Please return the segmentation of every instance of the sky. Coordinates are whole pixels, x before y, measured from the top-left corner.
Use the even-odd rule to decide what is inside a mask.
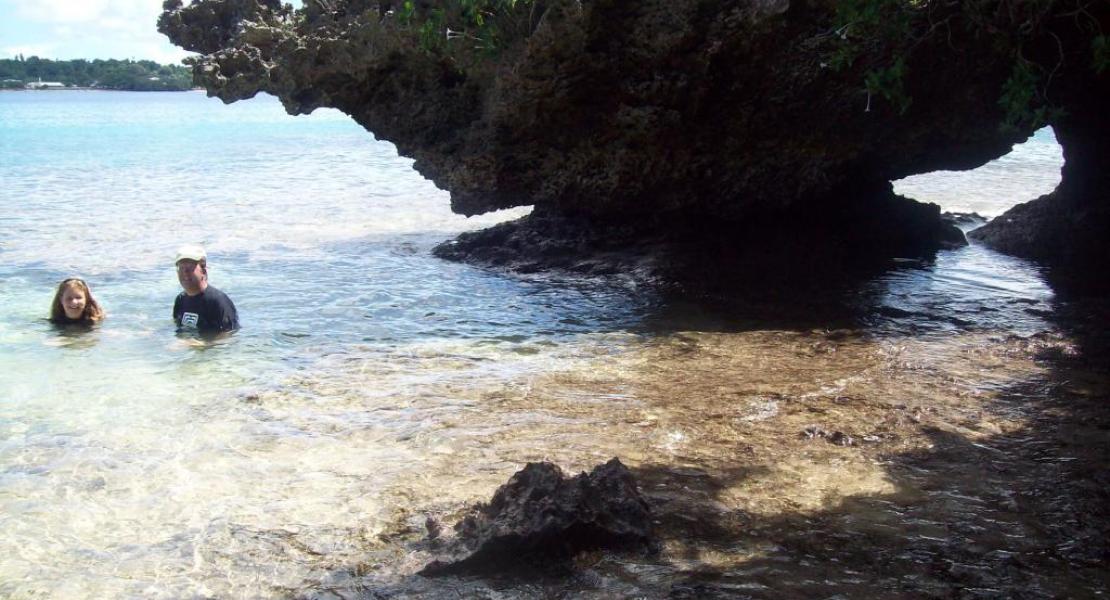
[[[59,59],[86,58],[152,60],[161,63],[179,63],[181,59],[191,54],[171,44],[168,39],[157,31],[156,21],[161,12],[162,0],[0,0],[0,58],[12,58],[21,53],[26,57],[36,55],[42,58]]]

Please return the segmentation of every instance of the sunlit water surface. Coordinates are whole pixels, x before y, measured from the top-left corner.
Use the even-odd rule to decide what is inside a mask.
[[[1060,181],[1060,170],[1064,164],[1062,149],[1057,143],[1052,129],[1046,127],[1036,132],[1026,143],[1018,145],[1008,154],[974,170],[955,172],[937,172],[913,176],[894,182],[895,192],[906,196],[938,204],[948,211],[979,214],[991,218],[997,216],[1012,206],[1052,192]]]
[[[930,262],[907,261],[879,276],[806,295],[823,309],[788,323],[772,323],[759,302],[733,304],[669,297],[628,280],[506,275],[433,259],[428,250],[457,233],[525,213],[521,211],[467,220],[449,213],[447,195],[414,173],[410,163],[336,111],[289,118],[271,97],[225,106],[202,94],[0,93],[0,540],[0,597],[237,597],[348,594],[371,588],[438,598],[456,585],[411,576],[428,557],[410,550],[427,515],[448,519],[491,492],[527,460],[551,459],[568,469],[585,469],[614,455],[640,470],[657,464],[702,473],[726,468],[739,454],[773,466],[720,493],[721,501],[755,515],[818,510],[847,496],[891,494],[897,487],[873,457],[794,449],[776,457],[772,431],[789,430],[789,443],[812,416],[792,417],[796,406],[846,398],[882,400],[909,412],[944,405],[954,410],[1041,373],[1024,342],[1052,332],[1053,295],[1034,266],[976,246],[942,253]],[[209,249],[211,281],[236,301],[244,329],[229,340],[206,345],[174,334],[169,311],[178,288],[171,262],[176,245],[201,242]],[[1043,132],[995,178],[915,185],[919,200],[977,199],[952,207],[995,215],[1017,199],[1004,180],[1052,178],[1045,158],[1059,150]],[[604,580],[571,585],[604,593],[654,595],[694,556],[671,543],[659,560],[609,566]],[[92,332],[59,332],[44,321],[55,283],[69,275],[85,276],[110,316]],[[731,564],[774,553],[757,545],[700,549],[700,564]],[[531,597],[540,591],[510,585],[504,593]],[[467,593],[495,592],[474,582]]]

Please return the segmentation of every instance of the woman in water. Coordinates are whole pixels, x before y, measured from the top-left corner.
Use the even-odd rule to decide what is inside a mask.
[[[64,280],[59,284],[51,306],[50,322],[57,324],[94,324],[104,318],[104,312],[92,295],[86,282],[78,278],[70,278]]]

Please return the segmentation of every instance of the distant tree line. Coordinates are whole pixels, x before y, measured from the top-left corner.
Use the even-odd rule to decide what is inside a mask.
[[[187,67],[175,65],[161,65],[149,60],[103,60],[99,59],[51,60],[33,56],[25,58],[21,54],[14,59],[0,59],[0,88],[20,89],[29,83],[41,81],[59,82],[69,87],[85,87],[103,89],[137,91],[175,91],[188,90],[193,88],[191,70]]]

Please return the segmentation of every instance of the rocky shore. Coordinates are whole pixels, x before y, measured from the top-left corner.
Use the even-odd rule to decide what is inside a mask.
[[[563,454],[560,463],[593,474],[566,478],[551,464],[533,464],[475,494],[485,505],[435,500],[402,509],[349,586],[330,582],[319,597],[440,597],[729,598],[1045,598],[1098,596],[1110,586],[1104,566],[1110,530],[1106,459],[1110,444],[1105,306],[1076,306],[1059,323],[1063,331],[1020,336],[986,333],[883,339],[858,330],[689,332],[653,343],[641,356],[618,358],[620,369],[596,365],[599,379],[637,390],[633,400],[589,403],[573,393],[580,382],[556,373],[513,397],[498,385],[499,402],[484,406],[482,422],[538,409],[559,418],[543,432],[524,427],[506,433],[539,444],[556,429],[584,427],[591,441],[587,450]],[[561,545],[559,532],[584,525],[612,524],[605,537],[618,543]],[[578,492],[606,479],[617,484],[596,503]],[[619,450],[627,467],[592,465]],[[477,442],[465,451],[476,456],[485,450]],[[761,360],[775,368],[750,368]]]
[[[1003,155],[1045,123],[1055,126],[1068,163],[1055,203],[1070,221],[1064,238],[1039,210],[998,220],[980,239],[1006,251],[1069,264],[1077,257],[1106,256],[1105,184],[1107,74],[1104,44],[1110,13],[1106,4],[933,3],[650,0],[632,3],[539,0],[510,3],[441,1],[408,3],[344,1],[311,4],[295,12],[276,1],[204,0],[187,5],[168,0],[158,27],[181,47],[202,54],[192,61],[196,82],[229,103],[264,91],[278,96],[291,114],[306,113],[323,106],[338,108],[415,160],[415,169],[452,194],[452,209],[466,215],[531,204],[539,214],[516,228],[467,237],[440,255],[507,263],[511,252],[525,269],[541,266],[553,245],[563,248],[552,264],[580,259],[589,262],[597,245],[577,243],[592,228],[632,234],[608,239],[636,254],[660,248],[650,242],[670,227],[743,231],[731,239],[743,252],[755,224],[788,239],[802,222],[810,253],[822,253],[839,243],[870,258],[944,246],[956,238],[929,207],[912,209],[889,189],[890,180],[940,169],[970,169]],[[843,228],[842,215],[876,215],[869,227]],[[727,236],[715,235],[703,254],[715,253]],[[1033,249],[1052,237],[1050,253]],[[914,214],[907,220],[885,218],[889,214]]]
[[[885,265],[889,257],[923,257],[939,250],[968,244],[960,230],[940,214],[939,208],[899,197],[878,212],[872,207],[858,205],[858,213],[845,206],[838,212],[815,211],[783,223],[781,214],[760,214],[740,222],[684,221],[682,215],[631,223],[620,221],[609,222],[539,210],[521,219],[460,236],[436,247],[433,253],[441,258],[519,272],[534,272],[554,269],[588,275],[626,274],[638,280],[695,286],[747,284],[754,278],[828,275],[835,278],[856,270]]]
[[[1088,106],[1080,112],[1062,117],[1054,127],[1065,153],[1065,164],[1061,172],[1061,182],[1054,192],[1017,206],[968,235],[974,239],[1004,252],[1039,261],[1057,267],[1049,274],[1062,286],[1103,295],[1110,293],[1110,279],[1102,275],[1110,270],[1110,155],[1098,147],[1110,138],[1110,117],[1106,110]]]

